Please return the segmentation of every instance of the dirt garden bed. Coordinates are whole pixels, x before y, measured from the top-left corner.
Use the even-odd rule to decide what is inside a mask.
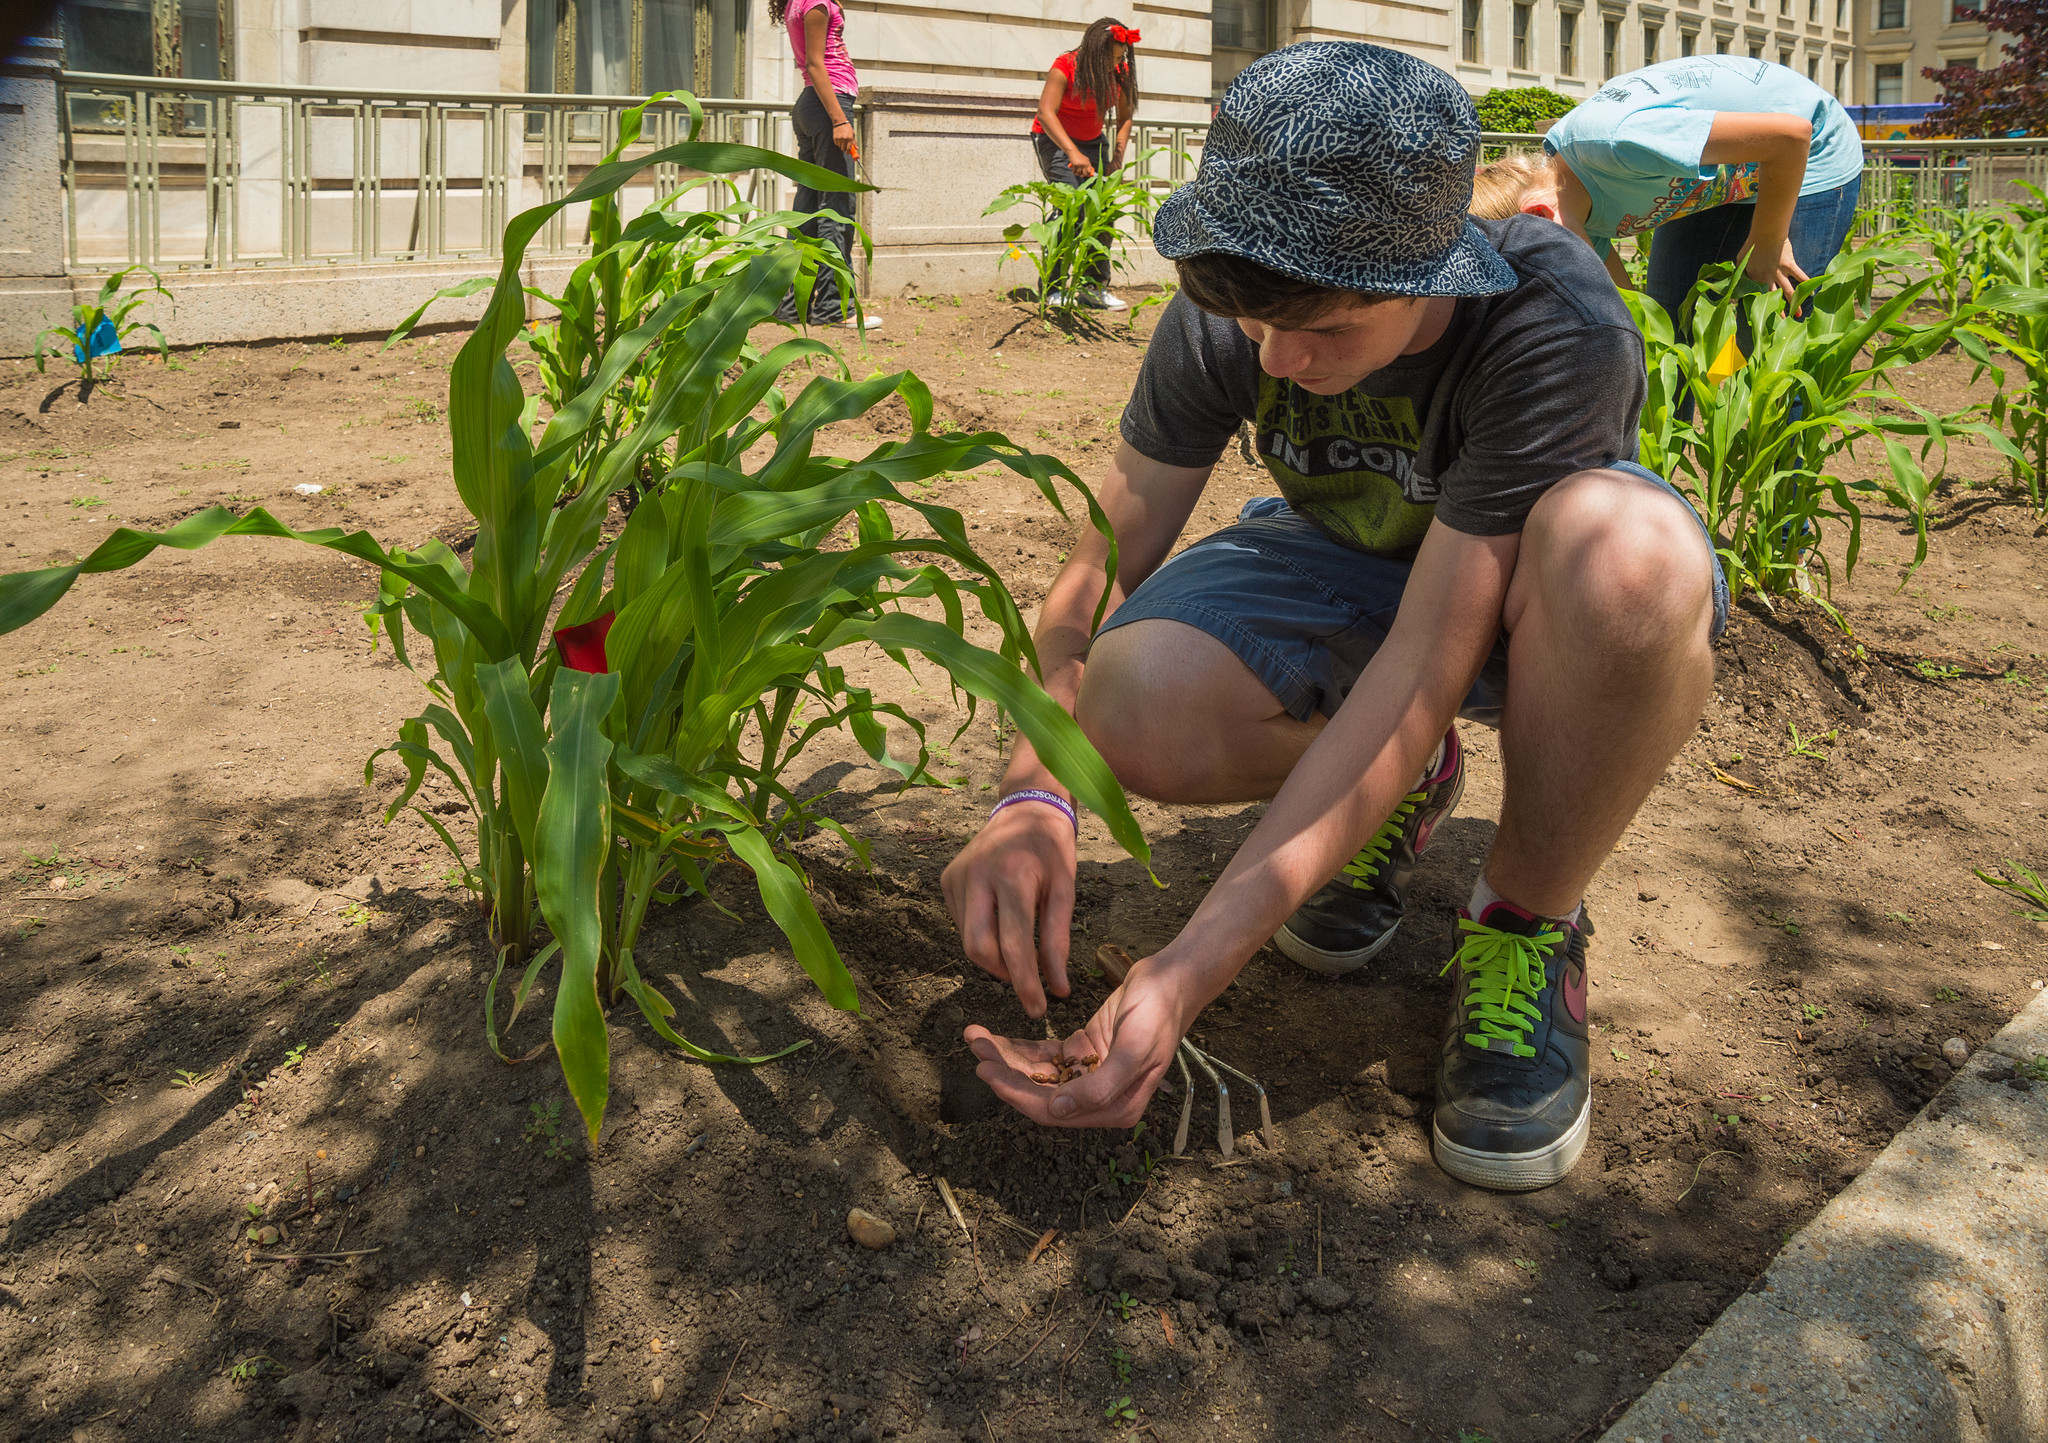
[[[1453,920],[1492,834],[1499,747],[1471,729],[1472,784],[1419,879],[1413,920],[1367,975],[1333,985],[1262,952],[1194,1035],[1268,1086],[1282,1147],[1270,1154],[1246,1128],[1223,1165],[1202,1096],[1189,1157],[1161,1161],[1179,1101],[1162,1097],[1141,1137],[1043,1133],[992,1103],[958,1037],[965,1022],[1027,1029],[1005,990],[962,963],[937,878],[983,812],[1004,741],[984,715],[942,758],[955,789],[904,794],[855,750],[822,753],[806,785],[875,850],[872,876],[832,837],[804,844],[822,908],[863,988],[859,1019],[825,1008],[743,885],[650,922],[640,966],[667,979],[687,1036],[727,1051],[813,1045],[758,1071],[686,1065],[628,1009],[613,1013],[614,1097],[601,1146],[585,1150],[549,1056],[507,1068],[480,1036],[486,938],[422,822],[378,823],[393,775],[362,786],[362,759],[420,705],[416,685],[356,620],[374,577],[333,553],[241,540],[86,581],[47,619],[0,642],[9,759],[0,790],[0,1439],[336,1438],[1015,1440],[1127,1432],[1160,1439],[1585,1439],[1647,1385],[1947,1078],[1941,1043],[1987,1037],[2041,985],[2048,944],[1969,872],[2012,855],[2040,864],[2048,797],[2048,548],[2024,510],[1990,487],[1951,492],[1930,563],[1898,590],[1911,535],[1873,515],[1842,638],[1814,609],[1738,611],[1708,716],[1592,889],[1596,1098],[1593,1146],[1564,1185],[1518,1198],[1461,1188],[1431,1166],[1426,1122]],[[388,541],[463,535],[438,414],[455,339],[435,336],[380,355],[371,344],[216,349],[125,368],[85,406],[20,362],[0,372],[0,484],[9,570],[81,553],[116,520],[160,526],[211,501],[260,501],[299,523],[361,524]],[[956,426],[989,427],[1098,470],[1150,327],[1049,334],[1014,305],[894,302],[871,363],[918,370]],[[1141,953],[1172,935],[1258,811],[1140,806],[1165,890],[1085,824],[1076,953],[1113,940]],[[972,476],[936,486],[1034,605],[1072,534],[1023,484]],[[1265,487],[1233,451],[1190,525],[1200,535]],[[1942,358],[1904,382],[1927,405],[1958,405],[1968,373]],[[894,673],[892,696],[935,722],[953,715],[942,684]],[[854,1205],[894,1225],[894,1246],[869,1253],[846,1238]],[[1050,1020],[1063,1033],[1090,1012],[1108,985],[1091,979]],[[515,1054],[545,1040],[545,1002],[509,1038]]]

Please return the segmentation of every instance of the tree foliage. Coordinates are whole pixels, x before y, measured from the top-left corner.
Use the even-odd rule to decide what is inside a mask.
[[[1475,102],[1482,131],[1509,134],[1531,134],[1542,121],[1559,119],[1577,106],[1577,100],[1543,86],[1493,88]]]
[[[1922,68],[1922,75],[1942,85],[1942,105],[1915,129],[1917,135],[1992,138],[2015,134],[2048,135],[2048,0],[1983,0],[1973,11],[1958,5],[1955,18],[1959,23],[1976,20],[2008,39],[2000,48],[2006,59],[1994,68],[1954,66]]]

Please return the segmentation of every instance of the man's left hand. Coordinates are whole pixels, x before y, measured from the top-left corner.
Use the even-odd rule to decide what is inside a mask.
[[[1784,297],[1788,306],[1796,304],[1796,287],[1809,278],[1798,265],[1789,239],[1783,240],[1772,248],[1767,241],[1760,245],[1753,235],[1747,244],[1748,256],[1744,274],[1760,287],[1777,289]]]
[[[1170,1063],[1192,1018],[1184,1017],[1178,984],[1147,961],[1139,963],[1125,983],[1112,993],[1084,1028],[1065,1040],[1024,1041],[997,1036],[978,1024],[967,1027],[963,1036],[979,1060],[977,1074],[1004,1101],[1040,1124],[1069,1127],[1128,1128],[1137,1124]],[[1093,1070],[1056,1088],[1032,1081],[1031,1074],[1054,1073],[1061,1058],[1080,1060],[1092,1055],[1100,1060]]]

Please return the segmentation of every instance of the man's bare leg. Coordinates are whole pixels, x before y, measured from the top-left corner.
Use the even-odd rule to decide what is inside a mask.
[[[1496,893],[1539,915],[1564,916],[1579,904],[1585,888],[1686,739],[1695,729],[1713,684],[1711,551],[1697,523],[1671,494],[1637,477],[1606,471],[1583,473],[1548,491],[1530,516],[1503,616],[1510,640],[1509,683],[1502,728],[1504,798],[1498,833],[1485,871]],[[1696,568],[1681,563],[1692,554],[1703,558]]]
[[[1126,788],[1159,801],[1183,804],[1214,804],[1271,799],[1327,721],[1318,714],[1307,723],[1296,721],[1230,647],[1194,626],[1153,617],[1111,630],[1093,642],[1076,707],[1077,720]]]

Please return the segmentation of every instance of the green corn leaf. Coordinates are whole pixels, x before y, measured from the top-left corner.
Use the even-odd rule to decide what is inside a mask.
[[[1015,666],[933,621],[897,612],[872,621],[852,623],[834,638],[834,644],[857,635],[884,646],[920,651],[941,666],[970,693],[1003,707],[1018,723],[1049,770],[1108,825],[1113,836],[1129,854],[1149,864],[1150,848],[1113,773],[1065,710]]]
[[[527,673],[517,658],[507,658],[500,662],[478,666],[475,673],[497,746],[497,761],[505,780],[505,800],[519,840],[529,856],[537,855],[539,838],[537,824],[540,802],[548,781],[545,728],[531,695]]]
[[[531,857],[540,909],[562,950],[562,974],[554,1013],[553,1036],[566,1080],[594,1145],[608,1096],[608,1041],[595,979],[603,947],[600,882],[612,840],[606,766],[613,746],[600,729],[619,691],[616,675],[566,672],[558,676],[552,703],[554,734],[545,747],[550,770],[535,825],[543,846]]]
[[[511,639],[497,617],[454,584],[443,569],[387,552],[366,532],[343,533],[338,527],[301,532],[285,526],[260,507],[240,517],[217,505],[190,516],[163,532],[144,532],[125,527],[117,528],[81,562],[0,576],[0,635],[17,629],[42,615],[64,595],[80,575],[115,571],[135,565],[160,546],[193,551],[225,536],[263,536],[300,541],[348,554],[404,578],[453,613],[493,658],[511,654]]]
[[[776,857],[762,833],[750,827],[735,826],[723,829],[735,856],[752,869],[765,908],[792,946],[793,953],[831,1005],[840,1010],[859,1013],[858,989],[817,913],[801,875]]]

